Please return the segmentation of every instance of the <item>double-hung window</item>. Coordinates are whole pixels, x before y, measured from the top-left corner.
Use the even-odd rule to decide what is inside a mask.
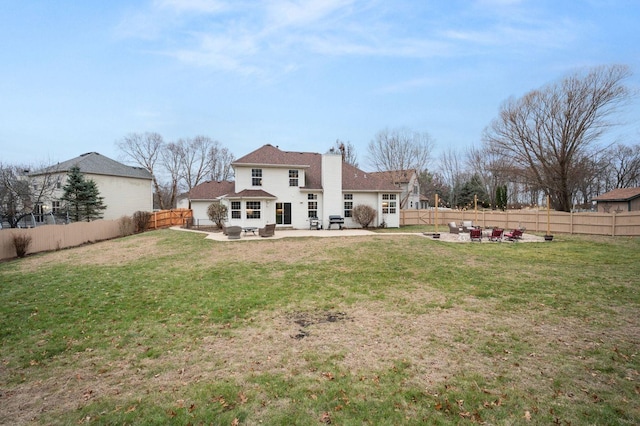
[[[382,194],[382,213],[385,214],[395,214],[396,212],[396,208],[397,204],[396,199],[396,194]]]
[[[247,201],[246,204],[246,218],[249,219],[260,219],[261,215],[261,202],[257,201]]]
[[[241,219],[241,202],[239,201],[232,201],[231,204],[231,218],[234,219]]]
[[[317,194],[308,194],[308,217],[311,218],[317,218],[318,216],[318,209]]]
[[[289,186],[293,187],[297,187],[298,186],[299,178],[299,171],[297,170],[289,170]]]
[[[252,186],[262,186],[262,169],[252,169]]]
[[[353,194],[344,194],[344,216],[345,218],[350,217],[352,217],[353,203]]]

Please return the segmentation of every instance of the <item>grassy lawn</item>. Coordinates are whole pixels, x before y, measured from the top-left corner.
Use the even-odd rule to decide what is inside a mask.
[[[556,235],[553,243],[454,244],[408,235],[212,242],[195,233],[162,230],[0,264],[0,424],[342,424],[585,424],[640,425],[640,239]]]

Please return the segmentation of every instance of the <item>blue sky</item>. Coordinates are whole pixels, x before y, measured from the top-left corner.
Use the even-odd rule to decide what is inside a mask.
[[[367,170],[367,144],[384,128],[405,127],[430,134],[435,142],[434,157],[444,150],[462,150],[480,143],[482,131],[496,115],[502,102],[587,67],[617,63],[628,64],[634,73],[628,84],[636,91],[640,86],[640,0],[366,0],[252,1],[236,0],[58,1],[0,0],[0,162],[35,164],[63,161],[92,150],[119,160],[116,142],[131,132],[156,131],[169,140],[204,134],[218,140],[238,158],[268,142],[285,150],[324,152],[339,139],[354,144],[361,168]],[[636,98],[620,118],[626,124],[608,135],[608,139],[640,143],[640,99]]]

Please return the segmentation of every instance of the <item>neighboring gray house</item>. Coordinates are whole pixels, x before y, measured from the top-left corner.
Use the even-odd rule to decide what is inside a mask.
[[[260,227],[274,223],[279,227],[290,227],[296,229],[310,228],[312,218],[317,218],[320,224],[325,227],[329,225],[329,216],[335,215],[342,216],[347,227],[359,227],[351,217],[351,209],[360,204],[369,205],[376,210],[377,216],[372,226],[377,226],[384,222],[387,227],[399,227],[400,210],[399,205],[401,190],[394,184],[342,161],[341,151],[330,151],[326,154],[283,151],[277,147],[267,144],[233,162],[235,182],[206,182],[193,188],[189,194],[195,221],[205,223],[207,219],[206,210],[212,202],[224,203],[229,209],[228,224],[232,225]]]
[[[35,178],[46,174],[53,175],[57,187],[50,199],[40,205],[36,206],[35,216],[42,221],[46,220],[45,214],[50,212],[59,217],[64,215],[63,206],[60,200],[63,194],[63,188],[66,183],[68,173],[72,167],[77,165],[87,180],[91,179],[95,182],[107,208],[105,208],[103,219],[117,219],[123,216],[130,216],[137,211],[153,211],[152,175],[144,168],[128,166],[111,159],[96,152],[90,152],[30,174]]]

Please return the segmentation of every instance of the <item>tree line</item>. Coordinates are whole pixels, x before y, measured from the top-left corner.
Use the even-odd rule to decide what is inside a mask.
[[[553,209],[569,211],[576,206],[586,207],[593,197],[613,189],[640,186],[640,144],[628,142],[606,143],[607,133],[617,124],[621,113],[635,94],[625,83],[632,74],[626,65],[609,65],[578,71],[517,98],[511,97],[500,106],[497,117],[487,126],[478,145],[459,152],[453,149],[445,150],[435,162],[432,155],[435,143],[427,132],[419,132],[406,128],[383,129],[376,134],[367,147],[367,159],[373,170],[395,173],[410,169],[418,172],[422,195],[432,202],[437,192],[443,206],[468,209],[476,198],[484,208],[501,208],[540,204],[549,195]],[[178,196],[207,180],[220,181],[233,179],[232,163],[235,159],[232,153],[218,141],[204,136],[167,141],[157,132],[131,133],[115,143],[125,160],[148,170],[152,175],[154,191],[154,206],[163,209],[175,207]],[[24,171],[29,168],[0,163],[0,217],[4,220],[31,213],[52,191],[51,183],[33,187]],[[344,161],[358,167],[357,154],[352,142],[337,140],[331,149],[341,151]]]

